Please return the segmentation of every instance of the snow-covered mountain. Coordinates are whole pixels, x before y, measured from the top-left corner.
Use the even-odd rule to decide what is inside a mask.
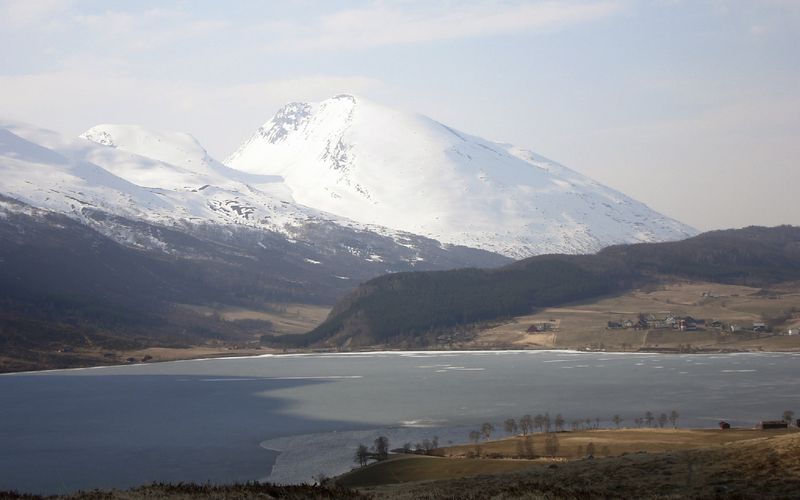
[[[398,111],[349,95],[340,95],[320,103],[289,103],[250,137],[224,162],[230,167],[253,175],[281,175],[297,203],[367,224],[372,224],[423,235],[443,242],[478,248],[517,258],[546,253],[588,253],[612,244],[674,240],[697,234],[694,229],[658,213],[643,204],[535,153],[462,133],[422,115]]]
[[[21,211],[33,214],[40,210],[65,215],[130,248],[161,253],[180,258],[207,259],[210,251],[197,242],[202,240],[259,260],[266,255],[276,267],[284,267],[291,261],[303,268],[286,273],[281,279],[298,282],[301,275],[315,274],[314,280],[324,279],[359,281],[382,273],[418,269],[439,269],[467,266],[491,266],[506,262],[501,256],[468,248],[444,247],[438,241],[401,231],[363,224],[295,203],[288,188],[279,176],[242,173],[213,160],[190,135],[147,130],[141,127],[104,125],[92,128],[80,138],[66,138],[54,132],[19,123],[0,121],[0,194],[16,203],[0,202],[0,214]],[[191,238],[192,244],[187,246],[179,233]]]
[[[246,191],[248,186],[258,186],[260,191],[280,200],[293,201],[290,191],[281,177],[269,175],[252,175],[226,166],[210,156],[197,140],[188,133],[151,130],[140,126],[103,124],[91,128],[82,134],[81,138],[108,147],[102,148],[84,146],[82,153],[91,161],[124,178],[143,186],[167,189],[197,189],[203,186],[227,187],[235,190]],[[132,154],[135,161],[126,161]]]

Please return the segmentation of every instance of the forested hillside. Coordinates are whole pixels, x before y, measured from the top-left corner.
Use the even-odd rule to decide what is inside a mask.
[[[679,242],[620,245],[607,248],[597,254],[576,256],[557,255],[535,256],[495,270],[466,269],[441,272],[400,273],[379,277],[364,284],[339,303],[324,323],[306,335],[278,338],[279,342],[294,345],[344,345],[351,346],[385,344],[406,345],[426,345],[438,332],[479,322],[506,318],[546,307],[622,291],[668,278],[683,278],[733,284],[759,285],[800,279],[800,227],[782,226],[773,228],[754,227],[705,233]]]

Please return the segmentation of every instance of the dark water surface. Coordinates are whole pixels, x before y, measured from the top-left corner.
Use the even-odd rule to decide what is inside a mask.
[[[562,413],[567,420],[599,417],[607,426],[613,414],[620,414],[628,425],[647,410],[655,413],[679,411],[681,426],[712,427],[722,418],[736,425],[751,426],[761,419],[778,419],[787,408],[800,412],[800,355],[768,353],[717,355],[679,355],[501,351],[468,353],[387,353],[278,356],[193,361],[0,376],[0,489],[47,493],[99,487],[125,487],[156,480],[232,482],[267,478],[283,481],[302,481],[319,472],[334,473],[349,469],[354,447],[380,433],[390,435],[394,445],[438,435],[441,442],[466,440],[467,430],[490,420],[500,429],[502,420],[528,413]]]

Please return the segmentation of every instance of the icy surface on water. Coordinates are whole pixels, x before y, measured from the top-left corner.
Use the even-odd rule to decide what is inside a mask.
[[[329,477],[347,472],[356,466],[353,454],[360,443],[370,447],[379,436],[387,437],[392,448],[400,448],[406,443],[410,443],[413,448],[425,439],[431,440],[437,438],[440,445],[463,442],[472,427],[462,426],[447,427],[429,426],[418,424],[413,426],[391,427],[358,431],[348,431],[310,434],[273,439],[262,442],[261,446],[266,449],[280,452],[270,474],[260,480],[281,483],[292,483],[313,482],[321,474]]]
[[[494,423],[499,437],[505,418],[541,413],[562,414],[566,420],[599,418],[606,427],[616,413],[628,424],[648,410],[656,414],[679,411],[679,425],[710,427],[723,418],[735,426],[753,426],[758,420],[780,418],[784,410],[796,408],[800,382],[796,375],[800,354],[765,353],[713,355],[618,354],[557,351],[490,351],[482,352],[401,352],[296,355],[188,361],[0,376],[0,489],[52,493],[99,487],[125,487],[157,480],[226,482],[265,479],[281,482],[308,481],[318,473],[335,474],[350,469],[357,444],[371,445],[377,435],[387,435],[393,448],[438,436],[440,444],[467,442],[468,433],[486,421]]]

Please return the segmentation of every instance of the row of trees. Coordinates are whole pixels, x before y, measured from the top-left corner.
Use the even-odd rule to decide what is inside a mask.
[[[390,450],[390,446],[389,439],[385,436],[379,436],[374,442],[371,448],[363,444],[359,444],[355,453],[354,460],[362,467],[366,465],[371,460],[382,460],[387,458]],[[435,449],[439,447],[439,440],[438,436],[433,436],[431,440],[427,438],[413,445],[410,441],[406,443],[398,450],[393,450],[405,453],[429,454]]]
[[[532,458],[536,456],[533,441],[530,436],[536,430],[545,433],[544,456],[556,456],[560,447],[556,433],[563,432],[567,422],[560,413],[551,419],[549,413],[533,415],[526,414],[519,419],[509,418],[504,421],[503,428],[507,434],[516,435],[521,432],[524,439],[517,442],[517,454],[521,457]],[[354,459],[362,468],[371,460],[382,460],[388,457],[389,449],[389,439],[384,436],[378,436],[370,449],[364,444],[358,444]],[[648,411],[632,420],[637,427],[664,428],[668,422],[675,429],[680,415],[673,409],[669,414],[663,412],[657,416],[652,412]],[[469,439],[476,447],[476,454],[480,455],[480,440],[488,441],[496,429],[492,422],[484,422],[479,429],[470,431],[468,435]],[[410,442],[405,443],[400,450],[404,453],[418,453],[429,454],[439,446],[438,437],[434,435],[432,439],[426,439],[412,446]],[[598,429],[602,421],[599,417],[573,420],[569,423],[572,430]],[[789,410],[785,410],[781,419],[791,425],[796,412]],[[618,430],[625,421],[620,415],[616,414],[610,419]],[[586,455],[595,455],[595,445],[590,442],[586,449]]]
[[[356,450],[354,460],[362,467],[366,465],[370,459],[381,460],[388,458],[389,448],[389,439],[384,436],[380,436],[375,439],[371,449],[363,444],[359,444]]]
[[[533,416],[527,414],[519,419],[509,418],[504,421],[503,428],[507,434],[515,435],[519,433],[525,436],[537,430],[544,433],[555,432],[563,432],[567,423],[566,419],[559,413],[552,419],[548,413]],[[657,418],[653,412],[648,411],[641,417],[634,418],[634,424],[638,427],[644,426],[653,427],[657,426],[663,428],[668,421],[675,429],[680,415],[677,411],[673,410],[669,414],[661,413]],[[598,429],[603,419],[597,418],[576,419],[569,421],[570,430],[581,430]],[[494,426],[488,422],[481,425],[479,430],[470,432],[470,441],[477,442],[481,437],[488,440],[494,430]],[[624,420],[619,414],[612,416],[611,421],[618,429],[622,427]],[[787,421],[792,420],[790,415]]]
[[[634,418],[634,423],[638,429],[644,426],[651,427],[657,427],[661,428],[665,427],[667,423],[671,424],[673,428],[677,428],[677,422],[679,415],[677,411],[673,410],[670,414],[662,413],[656,417],[656,415],[652,412],[648,411],[642,416]]]

